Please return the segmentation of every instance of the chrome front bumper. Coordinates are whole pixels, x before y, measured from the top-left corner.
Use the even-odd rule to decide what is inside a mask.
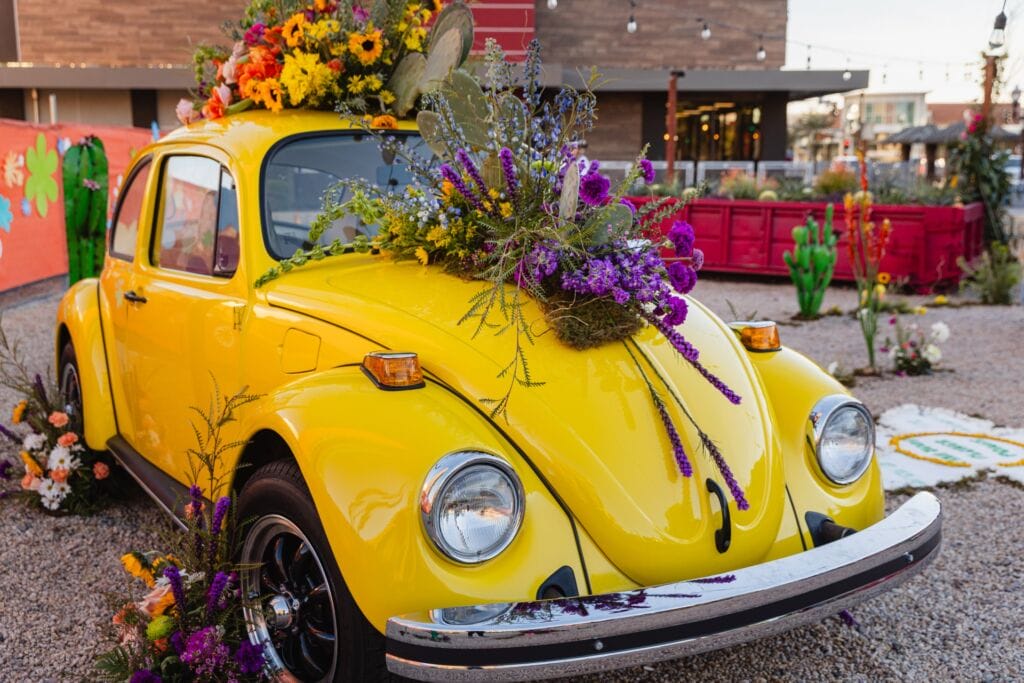
[[[921,570],[937,553],[941,538],[941,511],[939,501],[930,493],[918,493],[886,519],[849,537],[794,555],[722,575],[613,594],[510,604],[494,616],[469,624],[446,623],[442,609],[394,617],[387,623],[387,666],[392,672],[418,680],[471,681],[514,681],[574,675],[660,661],[725,647],[788,630],[838,612],[897,585]]]

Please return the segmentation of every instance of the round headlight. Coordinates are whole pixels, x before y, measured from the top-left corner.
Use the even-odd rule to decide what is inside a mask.
[[[428,536],[443,554],[460,563],[479,563],[497,556],[512,542],[521,525],[524,509],[524,496],[521,482],[510,465],[500,458],[484,453],[467,451],[454,453],[443,457],[428,474],[420,498],[421,515]]]
[[[868,468],[874,451],[874,423],[872,417],[864,405],[844,395],[833,395],[820,400],[812,411],[810,419],[817,459],[821,469],[828,479],[837,484],[849,484],[859,479]]]

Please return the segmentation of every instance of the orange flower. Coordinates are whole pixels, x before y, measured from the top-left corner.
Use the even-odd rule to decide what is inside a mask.
[[[48,422],[55,427],[60,428],[66,426],[69,422],[69,418],[67,414],[63,412],[57,411],[50,414],[48,418]]]
[[[257,46],[249,50],[249,58],[247,62],[240,64],[240,72],[238,76],[238,84],[242,97],[253,98],[256,85],[261,81],[278,77],[282,68],[273,50],[264,46]]]
[[[327,62],[325,65],[335,73],[343,73],[344,69],[342,62],[336,58]]]
[[[202,113],[203,117],[209,120],[213,120],[218,119],[224,116],[226,112],[226,107],[225,103],[222,99],[218,88],[212,88],[210,97],[202,108]]]
[[[21,486],[23,490],[31,490],[33,491],[38,489],[41,481],[30,473],[26,473],[21,481]]]
[[[66,432],[57,439],[57,443],[61,446],[65,447],[69,447],[78,442],[78,437],[76,433],[72,432]]]
[[[280,33],[289,47],[297,47],[303,38],[303,27],[306,22],[305,13],[296,13],[286,21]]]
[[[386,115],[380,115],[373,118],[371,122],[371,127],[377,129],[397,129],[397,121],[394,116]]]
[[[26,400],[21,400],[14,408],[12,412],[12,423],[16,425],[22,423],[28,405]]]
[[[50,477],[54,482],[59,483],[63,483],[67,481],[69,475],[69,471],[64,468],[57,468],[50,471]]]
[[[143,598],[137,605],[140,610],[151,618],[162,615],[170,607],[174,604],[174,596],[169,584],[154,586],[150,592],[146,594]]]
[[[96,480],[101,480],[105,479],[109,476],[110,472],[109,466],[102,462],[97,461],[93,466],[93,473]]]
[[[879,284],[886,285],[891,282],[891,275],[887,272],[879,272],[877,276],[877,280]]]

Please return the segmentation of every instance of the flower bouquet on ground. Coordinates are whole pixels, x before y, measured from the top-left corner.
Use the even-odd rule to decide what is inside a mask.
[[[415,105],[420,95],[434,88],[447,73],[467,59],[473,41],[472,12],[460,1],[443,8],[440,0],[412,1],[408,0],[340,1],[252,0],[242,20],[227,29],[234,46],[228,49],[202,45],[194,54],[197,88],[195,100],[182,99],[176,113],[184,125],[202,118],[213,119],[252,107],[279,111],[287,107],[333,110],[339,107],[368,116],[374,128],[395,128],[395,116],[405,116]]]
[[[76,514],[90,514],[106,505],[113,490],[110,478],[114,464],[110,454],[90,450],[84,442],[80,415],[70,406],[65,406],[58,388],[27,369],[17,345],[10,341],[0,325],[0,384],[12,390],[21,397],[12,410],[11,422],[17,432],[0,424],[0,433],[20,454],[15,462],[0,459],[0,497],[20,494],[47,511]]]
[[[896,374],[913,376],[927,374],[931,374],[932,368],[942,360],[942,354],[938,345],[947,341],[950,336],[950,329],[943,321],[933,323],[927,333],[915,322],[905,326],[896,315],[888,321],[894,332],[895,339],[886,338],[880,350],[888,354]]]
[[[232,564],[235,548],[235,522],[231,496],[216,496],[227,486],[220,469],[221,455],[241,444],[221,440],[221,428],[233,419],[236,409],[256,398],[241,392],[222,401],[217,396],[214,411],[197,411],[203,421],[197,431],[198,447],[190,453],[195,481],[206,478],[215,503],[209,505],[198,482],[189,487],[189,500],[184,504],[185,533],[177,532],[166,541],[170,552],[129,552],[120,558],[125,571],[144,586],[146,591],[127,600],[123,595],[111,598],[115,612],[110,633],[113,647],[96,659],[96,674],[103,680],[136,683],[171,683],[199,681],[266,681],[265,663],[261,648],[249,642],[244,625],[243,608],[247,603],[240,591],[239,568]]]
[[[424,96],[425,109],[416,116],[420,135],[440,161],[426,160],[395,138],[379,134],[383,153],[404,159],[413,179],[402,193],[363,180],[343,181],[337,191],[326,196],[324,212],[313,222],[307,242],[316,245],[285,259],[257,280],[257,287],[305,263],[349,252],[379,251],[486,284],[470,300],[459,324],[471,325],[474,337],[484,332],[509,335],[510,358],[498,376],[507,381],[505,395],[483,399],[494,416],[506,416],[513,389],[540,385],[526,357],[535,339],[534,322],[526,306],[535,302],[554,336],[570,347],[584,349],[610,343],[625,343],[641,374],[645,371],[629,346],[631,337],[647,324],[657,329],[682,357],[733,404],[741,398],[699,362],[699,352],[681,332],[689,308],[684,296],[694,288],[703,260],[691,225],[677,220],[667,237],[675,256],[664,261],[659,254],[662,239],[655,226],[681,207],[669,197],[635,207],[622,196],[640,179],[652,183],[655,171],[642,152],[623,180],[614,186],[597,161],[578,160],[579,145],[596,121],[594,94],[565,87],[548,99],[541,94],[539,44],[530,44],[521,79],[493,41],[487,42],[485,85],[464,71],[452,71],[438,91]],[[321,236],[335,221],[353,214],[368,226],[382,226],[374,238],[360,237],[350,243],[321,243]],[[648,382],[681,471],[688,476],[692,470],[662,398]],[[712,440],[696,425],[702,442],[730,481],[735,484]],[[742,510],[746,504],[737,485],[732,488]]]

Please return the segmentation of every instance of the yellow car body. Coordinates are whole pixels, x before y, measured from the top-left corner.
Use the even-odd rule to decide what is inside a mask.
[[[684,329],[706,365],[744,398],[738,407],[727,402],[651,328],[637,334],[637,346],[724,453],[752,505],[742,512],[729,499],[732,540],[727,552],[717,551],[714,536],[724,517],[704,482],[721,478],[691,429],[680,431],[695,470],[691,478],[681,476],[645,385],[622,343],[579,352],[542,333],[528,351],[533,370],[544,385],[514,392],[507,419],[491,419],[481,398],[501,395],[508,380],[497,376],[509,353],[510,337],[483,333],[458,322],[482,283],[457,279],[435,268],[374,255],[344,255],[307,265],[256,289],[255,279],[276,263],[262,239],[261,171],[266,156],[280,141],[321,131],[348,131],[334,114],[288,111],[243,113],[181,129],[139,152],[134,167],[147,166],[134,254],[108,257],[101,277],[75,283],[60,304],[56,332],[58,353],[70,341],[79,365],[86,442],[95,449],[124,443],[178,484],[188,482],[186,450],[192,443],[190,406],[209,406],[215,380],[222,393],[245,387],[262,398],[244,407],[230,435],[247,441],[234,460],[264,464],[268,453],[294,459],[304,478],[347,586],[363,614],[381,633],[392,616],[443,607],[535,599],[540,585],[560,567],[570,567],[582,596],[635,589],[733,571],[803,552],[816,544],[805,515],[812,510],[852,529],[864,529],[883,519],[883,491],[876,461],[851,485],[836,485],[821,473],[808,432],[809,414],[821,398],[847,391],[806,357],[790,350],[748,352],[726,324],[693,299]],[[425,535],[419,509],[424,477],[442,455],[468,449],[494,454],[508,462],[522,480],[526,507],[521,529],[506,551],[470,567],[446,558]],[[169,158],[182,155],[212,158],[232,175],[236,188],[240,258],[234,276],[221,278],[162,268],[153,259],[154,227],[160,222],[162,170]],[[427,382],[421,390],[381,391],[359,368],[365,354],[385,349],[417,352]],[[668,406],[677,425],[686,424],[677,405]],[[528,311],[542,324],[539,309]]]

